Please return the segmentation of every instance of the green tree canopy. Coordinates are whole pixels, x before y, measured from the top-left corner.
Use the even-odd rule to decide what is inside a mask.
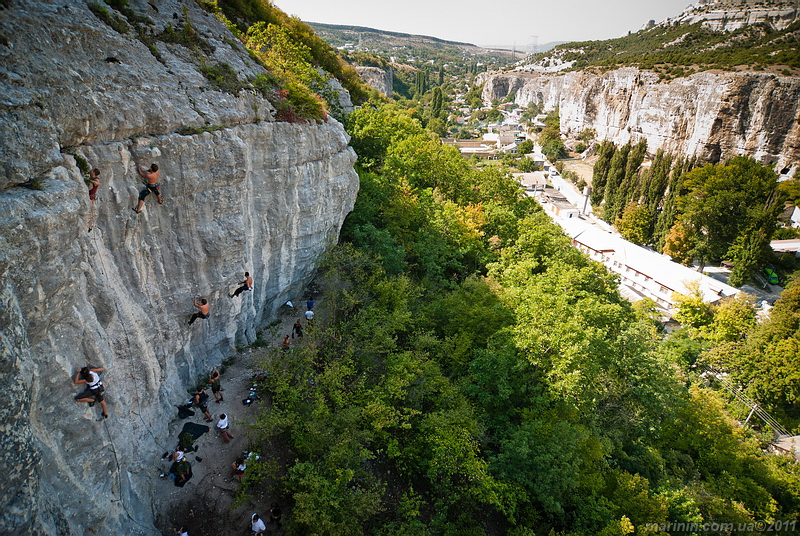
[[[754,224],[758,223],[758,228],[765,230],[767,240],[774,230],[778,206],[773,200],[776,194],[777,176],[772,170],[747,157],[735,157],[723,164],[710,164],[694,169],[684,176],[683,185],[688,192],[679,199],[680,219],[694,231],[695,244],[692,255],[701,262],[716,261],[730,257],[726,254],[740,235],[745,233],[751,234],[757,230]]]

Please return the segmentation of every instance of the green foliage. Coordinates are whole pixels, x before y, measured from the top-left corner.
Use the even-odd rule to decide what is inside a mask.
[[[718,260],[735,256],[751,264],[753,255],[759,258],[775,227],[776,220],[782,206],[777,197],[777,177],[771,169],[745,157],[736,157],[724,164],[710,164],[690,171],[683,179],[683,186],[688,192],[679,199],[678,207],[682,213],[680,219],[694,232],[695,242],[692,256],[702,262]],[[739,248],[727,253],[740,237]]]
[[[173,43],[201,52],[207,56],[213,54],[215,48],[202,38],[190,22],[188,15],[188,9],[184,7],[183,14],[183,18],[174,28],[170,22],[161,33],[155,37],[161,41]]]
[[[421,134],[423,129],[419,122],[406,112],[388,107],[378,109],[375,105],[358,108],[349,116],[347,125],[351,138],[350,144],[358,155],[358,164],[367,169],[373,169],[382,166],[389,146],[395,141],[410,136]]]
[[[176,131],[177,134],[184,135],[193,135],[200,134],[206,132],[212,132],[226,128],[224,126],[220,125],[209,124],[202,127],[187,126]]]
[[[258,82],[259,87],[269,86],[268,79],[277,80],[282,88],[271,94],[265,92],[276,109],[278,120],[293,122],[303,119],[319,121],[328,120],[324,101],[317,95],[328,91],[327,79],[312,64],[311,49],[294,39],[289,29],[281,25],[258,22],[248,28],[245,37],[246,45],[270,71],[268,78],[262,77]]]
[[[97,2],[88,3],[89,10],[102,21],[120,34],[125,34],[130,30],[130,26],[122,18],[116,14],[112,14],[106,7]]]
[[[605,190],[611,167],[611,161],[616,152],[616,147],[614,143],[610,141],[602,141],[597,148],[597,159],[593,168],[592,191],[590,197],[591,203],[598,207],[605,197]]]
[[[520,172],[527,173],[541,170],[539,169],[542,167],[531,158],[526,156],[518,160],[515,165]]]
[[[795,172],[795,176],[791,179],[783,181],[778,184],[778,188],[786,201],[791,203],[795,206],[800,206],[800,179]]]
[[[635,202],[630,202],[620,217],[616,220],[615,225],[620,234],[627,240],[639,245],[646,245],[649,241],[653,216],[647,206],[640,205]]]
[[[566,158],[568,154],[562,140],[558,139],[551,139],[542,144],[542,153],[552,162],[562,158]]]
[[[708,338],[716,343],[735,342],[742,342],[756,325],[755,308],[754,298],[746,293],[741,293],[724,301],[714,309],[714,319],[709,328]]]
[[[199,70],[215,89],[236,95],[244,86],[239,80],[237,74],[229,64],[221,62],[212,65],[202,62],[199,67]]]
[[[525,155],[533,152],[534,145],[532,140],[525,140],[520,143],[517,148],[517,153]]]
[[[615,152],[611,160],[608,176],[608,182],[604,190],[604,200],[605,204],[603,215],[606,220],[613,222],[619,217],[627,204],[633,201],[638,201],[636,191],[639,169],[646,153],[647,146],[644,140],[634,145],[627,144]]]
[[[472,170],[459,154],[430,136],[407,111],[386,105],[358,109],[347,126],[359,154],[361,187],[354,211],[342,226],[342,241],[322,263],[318,277],[326,309],[289,359],[274,358],[260,365],[268,372],[260,389],[272,404],[257,419],[251,432],[269,470],[245,484],[257,490],[269,475],[274,486],[269,492],[291,507],[286,534],[563,534],[578,535],[647,533],[643,524],[678,519],[692,520],[790,518],[800,503],[800,479],[787,467],[766,457],[728,418],[718,400],[704,390],[688,388],[675,368],[693,363],[706,346],[697,339],[714,332],[720,341],[738,337],[747,327],[745,306],[707,312],[689,296],[681,310],[696,339],[682,331],[661,343],[649,311],[636,311],[618,295],[616,278],[580,253],[532,200],[520,196],[518,185],[500,170]]]
[[[725,163],[694,168],[694,160],[679,158],[658,151],[646,171],[639,171],[647,148],[645,141],[633,146],[627,144],[618,148],[608,141],[599,143],[593,173],[593,190],[590,198],[594,206],[603,205],[602,215],[606,220],[625,227],[625,231],[637,244],[653,243],[676,261],[689,265],[696,259],[702,264],[723,259],[733,260],[735,265],[731,285],[739,286],[746,282],[752,272],[771,255],[769,245],[786,191],[777,186],[777,177],[771,169],[745,157],[736,157]]]
[[[80,171],[82,175],[88,175],[91,169],[90,165],[86,158],[79,154],[75,153],[76,154],[70,153],[75,160],[76,164]]]
[[[698,284],[694,283],[689,288],[690,294],[686,295],[677,293],[672,297],[677,311],[674,315],[675,320],[682,324],[683,326],[697,330],[708,326],[713,321],[713,314],[711,306],[703,300],[703,296]]]
[[[443,109],[443,98],[442,91],[440,87],[436,87],[433,91],[433,96],[431,108],[431,113],[432,117],[437,118],[441,116]]]
[[[749,393],[760,401],[800,409],[800,278],[788,285],[771,311],[769,319],[759,324],[753,329],[749,331],[745,343],[728,364],[735,379],[748,387]],[[734,330],[747,332],[747,324]]]
[[[201,0],[201,6],[223,20],[230,28],[234,24],[240,34],[246,34],[250,26],[258,23],[278,25],[285,29],[293,45],[308,50],[313,65],[320,67],[339,80],[349,92],[355,104],[365,103],[371,91],[363,82],[354,67],[342,60],[331,46],[316,35],[310,26],[297,18],[289,16],[267,0]],[[329,107],[334,104],[329,101]]]

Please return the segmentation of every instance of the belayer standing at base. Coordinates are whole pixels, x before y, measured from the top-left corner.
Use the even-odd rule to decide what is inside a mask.
[[[214,367],[213,372],[209,374],[209,381],[216,404],[221,402],[225,399],[221,393],[220,373],[217,368],[218,367]]]
[[[108,417],[106,404],[103,394],[105,390],[103,386],[98,373],[105,370],[101,367],[93,368],[86,366],[77,371],[73,380],[75,384],[86,384],[86,389],[81,393],[75,396],[75,401],[80,403],[83,402],[88,402],[90,407],[95,405],[96,401],[100,403],[103,412],[102,415],[104,419]]]
[[[137,214],[141,212],[146,198],[150,193],[154,193],[156,196],[159,204],[163,204],[163,197],[160,192],[159,177],[159,168],[157,164],[153,163],[148,170],[137,164],[136,169],[139,175],[146,181],[145,188],[141,190],[139,194],[137,207],[133,209]]]

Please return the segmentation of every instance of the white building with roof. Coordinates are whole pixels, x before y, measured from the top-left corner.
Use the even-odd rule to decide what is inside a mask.
[[[631,301],[644,298],[649,298],[656,302],[667,313],[673,313],[673,293],[690,294],[692,286],[697,285],[705,302],[715,303],[724,298],[738,294],[739,290],[681,264],[673,262],[669,256],[663,255],[626,241],[618,235],[601,230],[582,218],[571,217],[566,219],[560,218],[555,220],[571,239],[574,246],[588,254],[590,258],[602,263],[612,272],[619,275],[622,294]]]
[[[800,257],[800,239],[787,239],[785,240],[772,240],[770,243],[772,250],[777,253],[784,253],[788,252],[793,253],[798,257]]]

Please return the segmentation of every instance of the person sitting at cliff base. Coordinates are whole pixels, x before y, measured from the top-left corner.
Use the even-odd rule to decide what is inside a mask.
[[[174,476],[174,485],[177,487],[183,487],[193,476],[191,465],[185,458],[181,458],[180,461],[175,461],[172,465],[169,472]]]
[[[189,320],[188,325],[192,325],[197,318],[207,319],[209,316],[209,305],[207,300],[203,298],[198,301],[196,296],[193,301],[193,305],[200,311],[193,313]]]
[[[80,403],[83,402],[88,402],[90,407],[94,406],[96,402],[99,402],[103,411],[102,416],[108,418],[107,407],[103,394],[105,390],[103,386],[98,373],[105,370],[101,367],[94,368],[86,366],[76,372],[74,379],[74,384],[86,384],[86,389],[81,393],[75,396],[75,401]]]
[[[159,177],[159,168],[157,164],[153,163],[149,169],[147,169],[137,164],[136,169],[138,173],[145,181],[145,188],[141,190],[139,194],[137,207],[133,209],[137,214],[141,212],[146,198],[150,193],[154,193],[156,196],[159,204],[163,204],[163,198],[160,192]]]
[[[230,298],[234,298],[238,296],[243,292],[252,289],[253,283],[253,279],[250,275],[249,272],[245,272],[245,279],[238,284],[242,285],[236,289],[233,294],[228,295]]]

